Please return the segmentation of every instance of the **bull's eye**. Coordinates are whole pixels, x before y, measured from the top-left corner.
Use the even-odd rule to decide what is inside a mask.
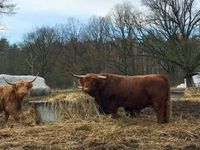
[[[85,81],[89,81],[89,82],[93,80],[91,77],[87,77],[86,76]]]
[[[28,88],[32,88],[33,86],[34,85],[30,84],[29,83]]]
[[[22,83],[20,83],[19,86],[24,86],[24,84]]]

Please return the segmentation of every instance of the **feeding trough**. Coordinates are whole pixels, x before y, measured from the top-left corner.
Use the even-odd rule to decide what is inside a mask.
[[[172,97],[175,98],[179,98],[184,96],[184,91],[172,91],[171,94]]]
[[[47,100],[43,100],[29,101],[29,104],[34,108],[36,123],[49,123],[57,121],[61,119],[66,118],[78,116],[88,116],[95,115],[99,114],[98,107],[93,99],[94,98],[92,98],[81,93],[71,93],[73,94],[63,95],[58,95]]]
[[[31,101],[29,102],[34,109],[37,121],[36,119],[37,124],[38,123],[48,123],[53,122],[57,120],[58,120],[58,119],[60,115],[60,113],[58,109],[56,109],[56,105],[55,104],[53,105],[48,101],[44,100],[46,101],[38,100],[40,101]]]

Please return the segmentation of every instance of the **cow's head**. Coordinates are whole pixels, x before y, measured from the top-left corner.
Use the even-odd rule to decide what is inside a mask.
[[[78,78],[78,82],[79,86],[78,87],[82,89],[85,92],[91,95],[98,91],[99,90],[104,86],[106,82],[107,76],[105,76],[97,74],[89,73],[90,74],[82,75],[77,75],[73,74],[74,77]]]
[[[12,83],[8,81],[3,77],[3,78],[7,84],[12,85],[13,89],[15,92],[19,97],[23,97],[29,94],[31,89],[33,86],[33,84],[32,83],[36,80],[37,76],[36,74],[36,76],[33,80],[29,81],[24,80],[20,80],[15,83]]]

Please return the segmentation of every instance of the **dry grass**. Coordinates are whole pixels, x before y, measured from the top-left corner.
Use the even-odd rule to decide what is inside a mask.
[[[200,88],[198,87],[193,87],[189,88],[185,88],[187,89],[183,88],[171,88],[171,92],[174,93],[178,94],[182,94],[184,96],[179,97],[178,100],[185,100],[192,101],[196,101],[200,102]],[[172,99],[174,99],[173,97]],[[176,98],[175,99],[176,101]]]
[[[95,102],[93,98],[88,95],[87,95],[82,92],[76,93],[78,92],[71,92],[67,94],[63,94],[63,93],[53,96],[48,99],[48,106],[45,107],[53,107],[59,113],[60,117],[61,120],[65,118],[80,117],[99,115],[98,107]]]
[[[69,150],[74,149],[85,149],[89,150],[98,149],[139,149],[186,149],[200,149],[200,102],[188,101],[173,101],[173,118],[171,123],[167,124],[157,124],[155,116],[152,110],[148,108],[144,110],[139,118],[130,118],[122,114],[118,119],[113,119],[109,116],[101,115],[68,117],[61,121],[51,124],[46,124],[34,125],[28,112],[21,124],[15,124],[11,118],[9,121],[8,127],[1,126],[0,137],[0,149],[15,149],[19,150],[38,149],[44,150],[49,149],[64,149]],[[1,124],[2,124],[2,117],[0,117]]]
[[[184,98],[189,99],[195,101],[199,101],[200,103],[200,88],[198,87],[193,87],[185,89],[184,96]]]

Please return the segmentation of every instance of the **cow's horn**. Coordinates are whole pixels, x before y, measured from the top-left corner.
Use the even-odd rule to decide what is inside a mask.
[[[34,82],[37,78],[39,73],[37,73],[37,74],[33,80],[29,81],[29,83],[30,83]]]
[[[98,78],[104,79],[108,78],[106,76],[98,75]]]
[[[77,85],[78,88],[81,89],[84,87],[80,86]]]
[[[87,76],[85,75],[77,75],[72,73],[72,76],[79,78],[83,78]]]
[[[13,83],[11,83],[4,78],[4,75],[3,78],[4,80],[7,84],[12,85],[16,85]]]

